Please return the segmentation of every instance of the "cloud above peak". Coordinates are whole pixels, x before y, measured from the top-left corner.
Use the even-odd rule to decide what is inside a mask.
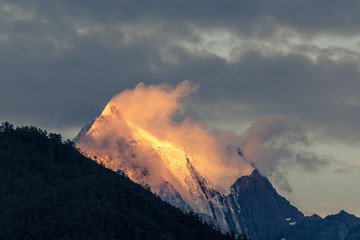
[[[167,169],[166,165],[157,166],[165,161],[169,164],[174,164],[189,159],[199,172],[221,192],[227,192],[238,177],[252,173],[253,166],[259,169],[261,173],[267,176],[284,191],[291,192],[291,187],[288,182],[287,175],[288,170],[297,167],[305,171],[317,172],[331,164],[329,161],[310,151],[310,145],[308,137],[304,130],[293,117],[280,115],[268,115],[256,121],[243,133],[239,135],[231,131],[210,131],[205,123],[195,121],[189,116],[184,116],[180,121],[174,121],[178,115],[186,114],[186,107],[191,106],[190,95],[194,93],[198,87],[189,81],[183,81],[174,87],[165,83],[147,86],[143,83],[139,83],[134,89],[127,89],[112,98],[100,116],[96,119],[88,133],[81,138],[78,144],[84,151],[103,159],[108,167],[116,171],[128,164],[127,159],[131,159],[131,163],[146,168],[152,174],[159,175],[166,179],[167,174],[160,169]],[[177,169],[175,174],[179,174]]]

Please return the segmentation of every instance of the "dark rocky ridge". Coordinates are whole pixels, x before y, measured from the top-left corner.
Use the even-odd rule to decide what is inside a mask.
[[[253,240],[262,239],[273,239],[282,230],[289,226],[289,218],[292,221],[299,221],[303,218],[303,214],[288,201],[277,193],[267,178],[261,176],[256,168],[250,176],[244,176],[238,179],[231,187],[231,193],[229,196],[236,210],[236,216],[240,223],[243,232],[249,235]]]
[[[326,216],[324,219],[317,215],[306,217],[295,207],[290,204],[284,197],[280,196],[272,186],[268,179],[264,177],[256,170],[249,176],[244,176],[238,179],[231,187],[231,194],[227,196],[232,202],[231,208],[234,209],[236,219],[241,227],[241,231],[245,233],[254,240],[279,240],[283,239],[290,240],[356,240],[360,240],[360,218],[341,210],[338,214]],[[232,222],[229,222],[230,227]]]

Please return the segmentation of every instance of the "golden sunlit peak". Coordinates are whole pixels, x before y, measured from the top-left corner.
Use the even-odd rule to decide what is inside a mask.
[[[156,148],[167,149],[183,149],[179,147],[178,147],[171,143],[167,141],[161,141],[151,134],[143,129],[136,125],[131,123],[132,122],[127,121],[127,124],[133,129],[136,136],[137,137],[143,141],[147,141],[151,143],[152,147]],[[180,150],[185,153],[184,150]]]
[[[197,187],[188,182],[193,178],[188,165],[193,166],[199,174],[211,184],[213,188],[226,194],[236,179],[251,172],[253,168],[235,152],[231,156],[221,149],[217,138],[210,132],[205,129],[203,124],[195,124],[190,121],[175,124],[169,117],[178,111],[182,111],[188,101],[189,94],[193,91],[192,85],[185,81],[174,88],[167,85],[149,86],[141,85],[132,90],[127,90],[113,97],[104,109],[100,117],[93,123],[91,128],[79,144],[86,152],[92,152],[98,157],[109,155],[106,166],[114,170],[124,169],[135,172],[130,178],[137,182],[144,182],[143,175],[136,170],[142,168],[147,170],[150,174],[146,177],[154,187],[162,181],[167,181],[185,198],[190,199],[189,190],[197,192]]]
[[[109,105],[108,103],[101,114],[101,116],[109,116],[120,113],[119,111],[114,104],[109,103]]]
[[[151,145],[154,149],[158,150],[158,153],[163,160],[168,164],[171,170],[175,171],[179,168],[185,168],[186,166],[186,155],[185,150],[181,147],[179,147],[170,142],[166,141],[162,141],[158,139],[150,133],[148,132],[136,125],[131,123],[132,122],[127,121],[127,125],[128,124],[130,128],[132,128],[137,138],[143,142],[147,142],[151,144]]]

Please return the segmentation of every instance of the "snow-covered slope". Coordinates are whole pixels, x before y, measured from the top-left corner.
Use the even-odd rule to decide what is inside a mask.
[[[153,192],[165,200],[186,210],[192,210],[199,213],[205,218],[216,223],[224,230],[230,230],[225,218],[223,207],[223,202],[224,196],[212,186],[211,181],[200,174],[196,167],[196,162],[191,152],[187,152],[182,146],[178,146],[168,141],[160,140],[149,132],[143,129],[134,123],[126,120],[116,106],[109,104],[104,110],[102,114],[91,124],[86,126],[79,134],[76,139],[76,144],[88,155],[93,157],[96,161],[100,162],[109,168],[115,171],[121,170],[134,181],[144,185],[150,187]],[[227,148],[228,162],[235,161],[241,161],[240,165],[244,167],[238,170],[239,176],[251,174],[253,167],[248,163],[238,154],[239,150],[234,148]]]
[[[222,155],[221,165],[207,166],[212,169],[217,167],[221,170],[236,163],[237,168],[228,170],[235,171],[238,179],[233,179],[233,185],[223,183],[219,180],[215,183],[209,176],[200,172],[197,168],[205,169],[200,161],[203,157],[186,150],[185,146],[180,146],[172,142],[154,135],[150,130],[146,130],[125,118],[117,107],[110,102],[99,117],[83,128],[76,138],[76,143],[85,153],[112,170],[121,171],[134,181],[147,187],[164,200],[187,211],[191,210],[198,213],[205,219],[217,225],[224,231],[232,230],[236,233],[244,232],[254,239],[266,239],[287,225],[286,218],[298,219],[302,217],[301,213],[278,195],[266,178],[262,177],[244,158],[240,149],[235,147],[227,147]],[[274,219],[276,218],[277,228],[273,228]],[[223,177],[216,176],[217,179],[226,179],[227,175]]]

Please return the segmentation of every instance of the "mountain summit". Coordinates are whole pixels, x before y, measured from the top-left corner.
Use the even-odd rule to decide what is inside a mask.
[[[234,230],[240,233],[240,228],[229,227],[226,218],[230,217],[228,212],[232,212],[229,208],[230,201],[226,198],[225,193],[230,193],[230,186],[225,191],[226,177],[217,176],[218,182],[202,174],[209,168],[226,168],[235,162],[240,167],[236,169],[236,176],[252,175],[253,167],[243,159],[237,148],[228,148],[224,154],[226,158],[222,165],[216,163],[205,165],[200,161],[207,156],[201,156],[198,151],[192,152],[187,150],[186,146],[181,146],[166,139],[155,135],[150,131],[126,119],[115,105],[109,103],[99,117],[91,124],[86,126],[78,135],[76,143],[84,152],[108,168],[114,171],[122,171],[133,181],[148,187],[163,199],[185,210],[192,210],[201,214],[204,218],[217,224],[225,231]],[[232,224],[237,224],[234,219]]]

